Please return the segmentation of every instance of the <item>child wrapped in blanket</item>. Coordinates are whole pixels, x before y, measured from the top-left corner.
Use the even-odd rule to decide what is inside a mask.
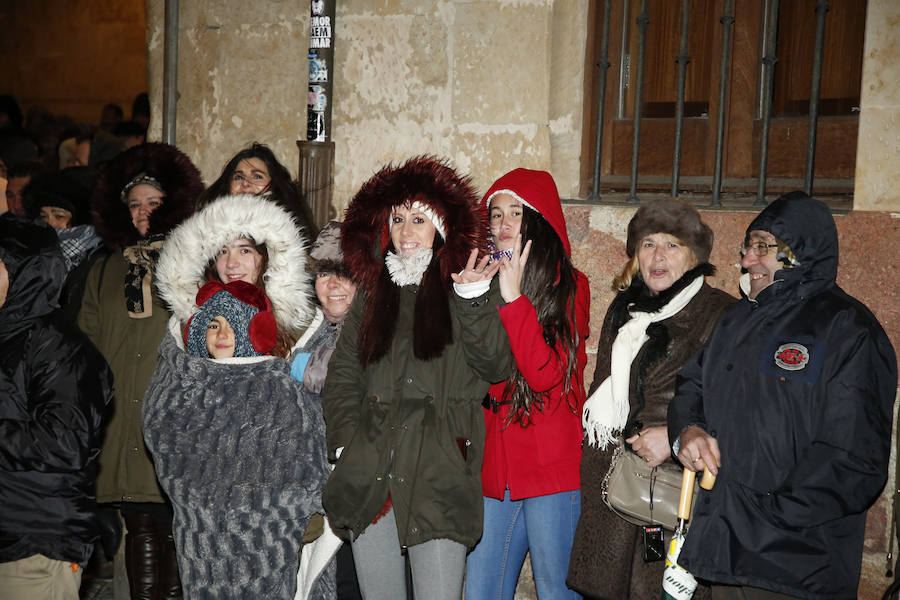
[[[143,428],[147,446],[152,454],[161,485],[175,508],[173,528],[185,598],[293,598],[302,534],[311,514],[322,511],[321,492],[330,471],[326,458],[321,405],[291,377],[287,361],[267,354],[276,344],[276,327],[269,300],[261,288],[241,281],[228,283],[208,282],[199,291],[195,302],[199,308],[184,329],[183,340],[175,318],[161,345],[159,363],[143,403]]]

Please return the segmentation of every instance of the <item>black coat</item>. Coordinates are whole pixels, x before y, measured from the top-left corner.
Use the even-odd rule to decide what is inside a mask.
[[[891,435],[892,409],[897,383],[896,358],[886,334],[868,309],[835,285],[838,251],[835,224],[826,206],[799,193],[773,202],[747,229],[770,232],[791,247],[801,265],[776,271],[773,283],[754,298],[737,302],[724,316],[706,346],[680,372],[678,389],[669,409],[669,434],[672,441],[686,427],[695,423],[717,438],[723,462],[713,491],[702,492],[678,563],[697,576],[718,583],[758,587],[802,598],[856,598],[867,508],[876,500],[886,481]]]
[[[25,220],[6,216],[0,218],[0,256],[7,268],[11,284],[7,299],[0,309],[0,529],[0,562],[9,562],[40,553],[54,560],[85,563],[98,536],[94,483],[104,418],[112,395],[112,378],[105,360],[73,324],[60,317],[57,301],[66,272],[53,230]]]

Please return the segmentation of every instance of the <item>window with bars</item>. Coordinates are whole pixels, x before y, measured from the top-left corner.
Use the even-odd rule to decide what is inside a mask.
[[[787,190],[805,189],[851,208],[855,163],[866,4],[863,0],[592,0],[589,30],[589,74],[586,78],[586,111],[582,198],[638,201],[643,194],[706,196],[713,205],[732,202],[758,204]]]

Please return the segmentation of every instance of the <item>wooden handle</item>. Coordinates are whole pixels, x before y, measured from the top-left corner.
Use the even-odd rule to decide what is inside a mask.
[[[705,468],[703,474],[700,484],[699,483],[700,487],[706,490],[711,490],[714,485],[716,480],[716,476],[710,472],[709,468]]]
[[[690,519],[691,506],[694,484],[696,473],[688,469],[683,469],[683,475],[682,484],[677,517],[684,520]]]

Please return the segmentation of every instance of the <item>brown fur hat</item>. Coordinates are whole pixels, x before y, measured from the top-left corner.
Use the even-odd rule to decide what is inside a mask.
[[[330,221],[320,231],[309,252],[309,260],[306,266],[306,271],[313,275],[323,272],[329,272],[348,279],[350,278],[350,273],[341,251],[341,223],[337,221]]]
[[[421,359],[429,359],[440,355],[446,345],[452,341],[448,293],[452,282],[451,275],[464,267],[473,247],[486,253],[489,236],[488,222],[479,198],[467,177],[462,177],[443,161],[432,156],[417,156],[400,166],[388,165],[371,177],[350,202],[342,228],[341,244],[344,258],[359,289],[369,297],[359,336],[362,364],[375,361],[386,353],[392,340],[395,323],[399,288],[391,282],[384,267],[384,257],[390,245],[389,219],[393,207],[418,200],[428,206],[443,222],[446,238],[435,245],[435,253],[419,287],[414,318],[414,354]]]
[[[132,148],[120,154],[102,168],[91,198],[93,220],[97,233],[111,248],[118,249],[135,244],[141,236],[133,225],[127,204],[122,200],[121,194],[123,190],[135,176],[144,173],[159,182],[165,195],[162,205],[150,215],[148,235],[166,234],[194,212],[196,200],[203,189],[200,173],[187,156],[172,145],[160,143],[146,143]]]
[[[649,234],[662,233],[672,235],[691,248],[697,261],[701,263],[708,262],[714,239],[714,234],[710,227],[703,222],[699,213],[691,203],[678,199],[655,199],[643,203],[629,223],[626,247],[627,256],[633,257],[639,241]]]

